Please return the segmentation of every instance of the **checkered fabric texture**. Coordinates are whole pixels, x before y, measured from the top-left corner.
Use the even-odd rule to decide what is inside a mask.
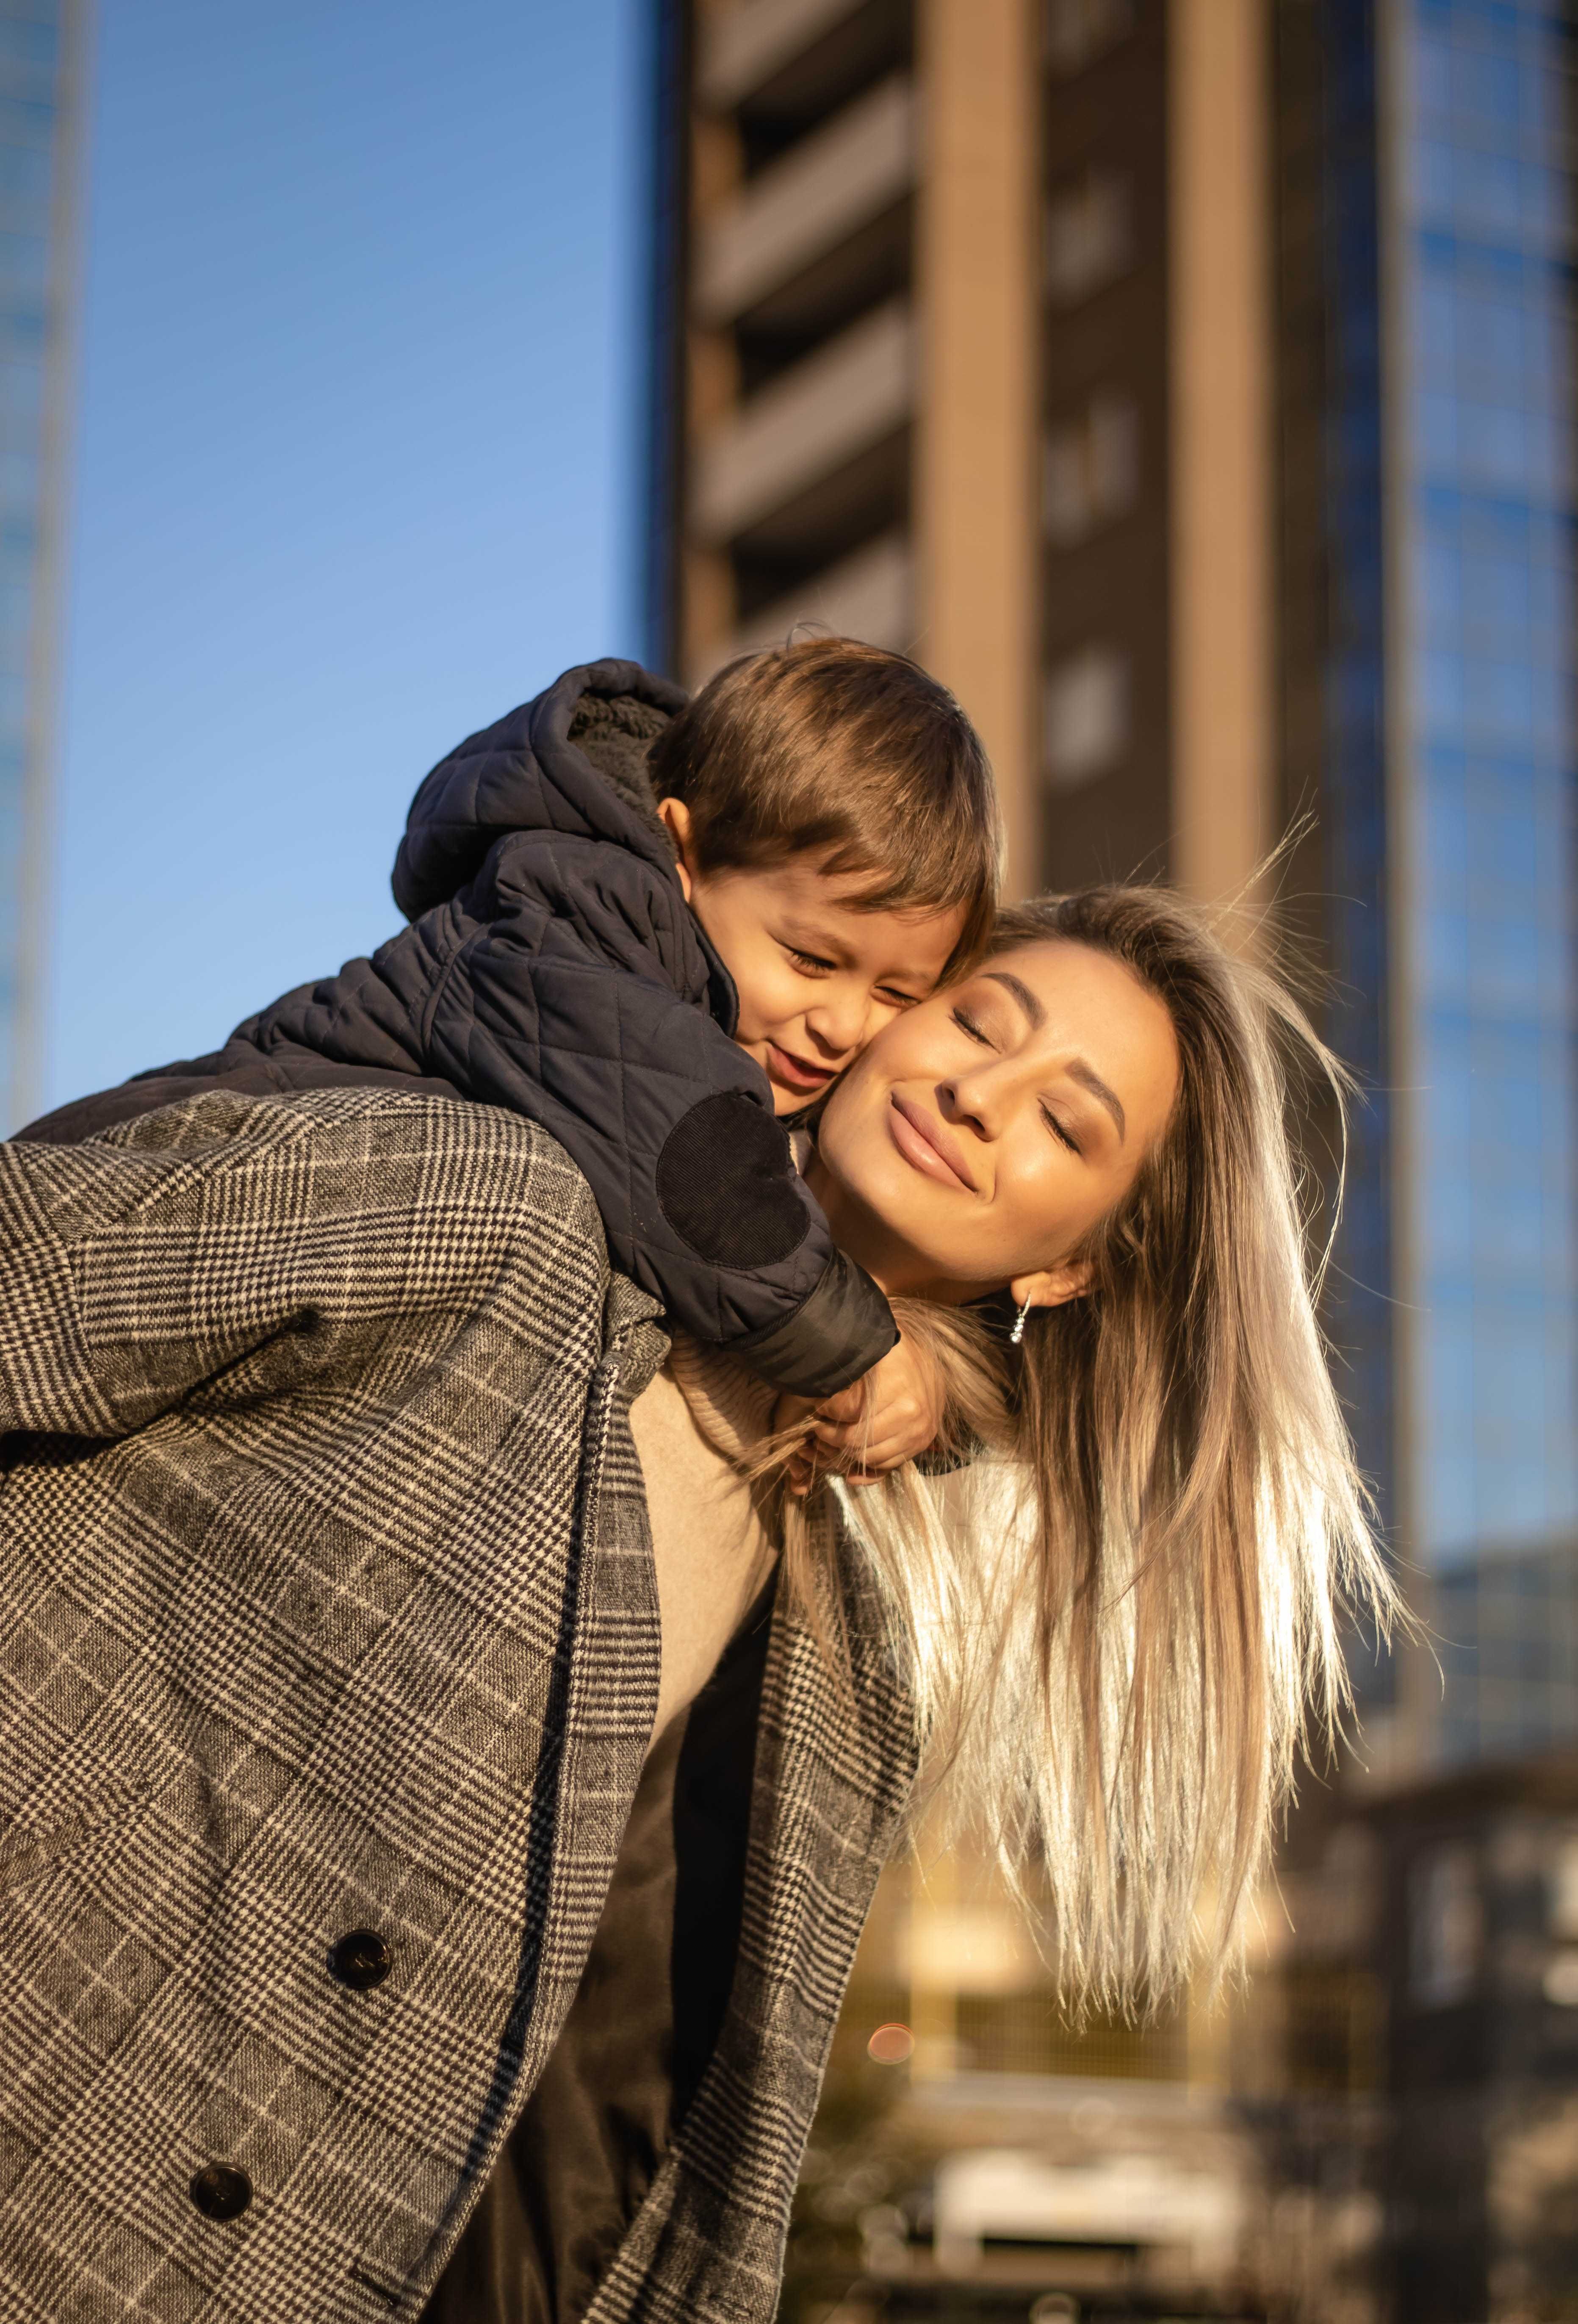
[[[552,1139],[502,1111],[361,1089],[277,1101],[206,1095],[76,1147],[0,1146],[0,1430],[6,1432],[0,1594],[0,2317],[7,2324],[314,2324],[418,2315],[562,2024],[600,1914],[655,1713],[660,1637],[645,1503],[627,1410],[665,1353],[652,1301],[610,1270],[589,1190]],[[852,1625],[852,1683],[840,1688],[793,1608],[776,1615],[760,1725],[742,1946],[725,2026],[706,2080],[590,2313],[595,2321],[771,2318],[792,2189],[858,1931],[913,1777],[913,1720],[855,1563],[835,1539],[827,1563]],[[384,1982],[357,1991],[331,1974],[330,1949],[350,1930],[376,1930],[393,1960]],[[189,2188],[211,2163],[245,2172],[253,2199],[235,2218],[205,2217]]]

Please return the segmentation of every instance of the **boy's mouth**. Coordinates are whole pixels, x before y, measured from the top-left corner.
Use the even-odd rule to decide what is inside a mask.
[[[836,1069],[819,1065],[786,1051],[769,1039],[766,1044],[766,1066],[771,1078],[798,1093],[812,1094],[825,1088],[836,1075]]]

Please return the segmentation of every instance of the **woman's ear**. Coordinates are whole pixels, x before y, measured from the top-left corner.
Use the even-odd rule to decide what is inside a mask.
[[[656,811],[675,845],[678,875],[686,903],[691,902],[693,895],[693,834],[691,814],[687,805],[677,798],[670,796],[658,799]]]
[[[1089,1260],[1071,1260],[1049,1269],[1038,1271],[1014,1278],[1007,1287],[1017,1307],[1056,1307],[1085,1295],[1089,1289],[1093,1270]]]

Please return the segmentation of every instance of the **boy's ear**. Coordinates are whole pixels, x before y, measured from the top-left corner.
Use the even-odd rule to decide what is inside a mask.
[[[1093,1269],[1088,1260],[1070,1260],[1051,1268],[1021,1276],[1013,1280],[1008,1288],[1016,1306],[1054,1307],[1083,1296],[1089,1290]]]
[[[657,800],[656,811],[668,831],[676,849],[678,875],[686,902],[692,901],[693,880],[691,863],[693,849],[693,837],[692,817],[688,806],[677,798],[670,796]]]

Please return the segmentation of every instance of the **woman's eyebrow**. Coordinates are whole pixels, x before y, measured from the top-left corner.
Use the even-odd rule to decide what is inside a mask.
[[[1114,1120],[1121,1144],[1126,1139],[1126,1118],[1121,1100],[1084,1059],[1075,1058],[1065,1068],[1069,1077],[1084,1088],[1106,1108]]]
[[[1045,1021],[1045,1010],[1033,991],[1019,978],[1010,972],[987,970],[983,973],[985,977],[1004,986],[1018,1002],[1032,1029],[1039,1029]]]

